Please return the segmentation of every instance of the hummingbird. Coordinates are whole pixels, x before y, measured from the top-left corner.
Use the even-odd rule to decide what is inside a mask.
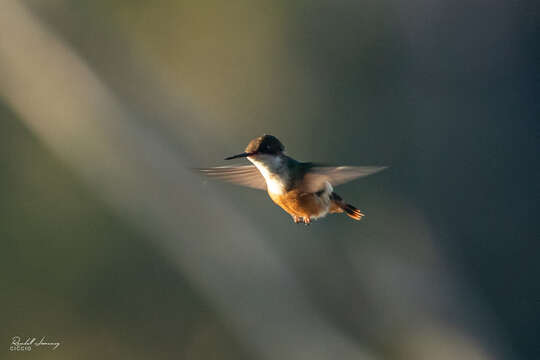
[[[312,221],[333,213],[344,213],[354,220],[361,220],[364,215],[358,208],[346,202],[334,191],[334,187],[360,177],[371,175],[386,168],[385,166],[327,166],[311,162],[300,162],[286,155],[284,145],[274,136],[268,134],[252,139],[242,153],[224,159],[229,160],[240,158],[246,158],[253,164],[249,165],[221,166],[198,169],[205,175],[239,185],[267,191],[271,200],[291,216],[294,222],[309,225]]]

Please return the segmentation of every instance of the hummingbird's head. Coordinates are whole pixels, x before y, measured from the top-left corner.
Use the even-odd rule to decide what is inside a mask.
[[[244,153],[225,158],[225,160],[228,160],[236,158],[254,156],[259,154],[274,155],[280,155],[284,151],[284,147],[282,143],[275,137],[271,135],[264,135],[254,139],[250,141],[246,148]]]

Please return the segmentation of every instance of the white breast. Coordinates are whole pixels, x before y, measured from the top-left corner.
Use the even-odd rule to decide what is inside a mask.
[[[284,171],[284,160],[280,157],[279,157],[262,154],[261,155],[251,156],[247,159],[252,162],[258,169],[266,181],[268,192],[278,195],[285,193],[287,185],[288,179],[287,171]]]

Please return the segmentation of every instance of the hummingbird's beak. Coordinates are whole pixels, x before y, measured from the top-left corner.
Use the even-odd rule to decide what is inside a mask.
[[[247,157],[255,154],[253,153],[255,152],[251,152],[249,153],[246,152],[239,154],[225,158],[225,160],[229,160],[237,158]]]

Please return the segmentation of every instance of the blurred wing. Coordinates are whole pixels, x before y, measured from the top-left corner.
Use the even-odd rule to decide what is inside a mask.
[[[336,186],[348,182],[357,178],[364,177],[375,173],[384,170],[387,166],[320,166],[314,165],[307,170],[302,181],[302,187],[305,192],[316,192],[324,188],[324,183],[329,182],[332,186]]]
[[[257,168],[253,165],[240,165],[236,166],[227,166],[204,168],[198,169],[200,172],[209,177],[229,182],[234,184],[253,188],[262,190],[266,190],[266,181]]]

